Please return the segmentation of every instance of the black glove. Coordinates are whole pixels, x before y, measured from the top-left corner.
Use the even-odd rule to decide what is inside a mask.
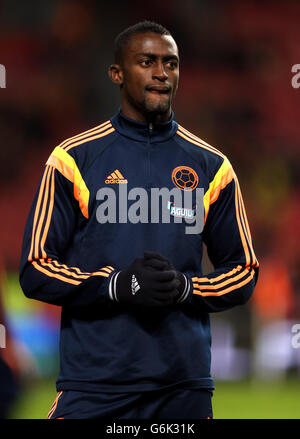
[[[144,256],[145,262],[147,267],[158,270],[163,270],[174,271],[176,278],[176,285],[177,293],[175,297],[175,303],[180,303],[184,302],[187,298],[189,293],[190,287],[188,280],[184,274],[176,270],[172,263],[169,260],[158,253],[152,252],[146,251],[148,252],[144,252]]]
[[[117,273],[112,277],[109,288],[109,294],[111,299],[124,303],[142,306],[167,306],[173,304],[175,296],[178,294],[176,273],[174,270],[156,269],[146,265],[145,259],[137,258],[130,266],[127,270],[123,270]]]

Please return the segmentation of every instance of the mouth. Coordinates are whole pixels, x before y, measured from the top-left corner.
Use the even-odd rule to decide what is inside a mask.
[[[156,85],[154,86],[155,85],[146,87],[146,90],[154,94],[169,94],[171,90],[171,87],[167,86],[162,86]]]

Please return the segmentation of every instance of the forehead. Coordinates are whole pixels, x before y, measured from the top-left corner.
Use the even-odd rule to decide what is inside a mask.
[[[178,49],[176,44],[172,36],[168,35],[162,35],[154,33],[140,33],[132,36],[124,49],[124,53],[125,57],[129,56],[129,57],[138,55],[140,53],[150,53],[154,55],[161,56],[178,56]]]

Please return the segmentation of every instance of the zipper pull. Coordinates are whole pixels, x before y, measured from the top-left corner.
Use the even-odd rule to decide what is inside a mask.
[[[149,131],[151,135],[153,131],[153,123],[151,123],[153,122],[149,123]]]

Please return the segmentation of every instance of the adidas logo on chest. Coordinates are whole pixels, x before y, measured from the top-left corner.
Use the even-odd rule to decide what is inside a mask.
[[[124,178],[124,177],[121,172],[117,169],[109,175],[105,181],[106,184],[124,184],[128,183],[128,180]]]

